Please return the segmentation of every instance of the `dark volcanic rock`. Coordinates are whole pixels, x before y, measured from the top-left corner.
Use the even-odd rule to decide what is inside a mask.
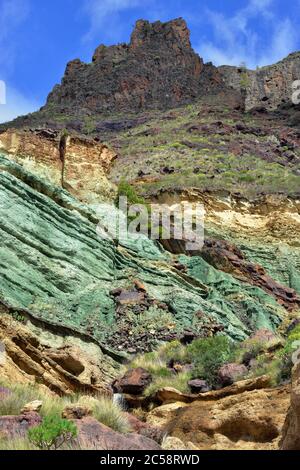
[[[188,382],[188,384],[190,389],[193,394],[205,393],[211,390],[211,389],[208,384],[205,380],[195,379]]]
[[[100,45],[95,52],[92,64],[86,64],[77,59],[68,64],[62,84],[54,88],[48,99],[47,105],[64,111],[73,110],[80,107],[94,113],[99,113],[115,111],[138,111],[145,108],[170,108],[189,102],[213,85],[222,83],[216,68],[210,66],[210,75],[203,84],[201,76],[205,68],[203,62],[191,47],[189,30],[184,20],[178,19],[166,23],[156,22],[152,24],[144,20],[137,21],[130,43],[108,47]],[[115,123],[118,131],[123,124]]]
[[[136,369],[132,369],[127,372],[122,378],[115,381],[112,385],[114,392],[121,393],[136,395],[142,394],[147,387],[152,382],[152,378],[151,374],[141,367]]]
[[[126,112],[138,112],[148,109],[169,109],[193,102],[196,98],[209,94],[224,93],[228,94],[228,101],[233,102],[236,108],[242,107],[241,94],[226,86],[218,69],[211,64],[204,64],[202,60],[191,47],[190,34],[186,22],[181,18],[165,23],[158,22],[152,23],[142,20],[137,21],[129,44],[121,44],[114,46],[101,45],[96,49],[91,63],[85,63],[78,59],[68,62],[61,84],[56,85],[48,97],[46,105],[38,112],[15,121],[13,126],[22,127],[38,122],[44,124],[50,120],[53,126],[57,116],[70,116],[69,124],[70,128],[81,132],[85,124],[85,117]],[[130,129],[144,122],[147,118],[139,117],[132,119],[95,121],[94,131],[103,134]]]

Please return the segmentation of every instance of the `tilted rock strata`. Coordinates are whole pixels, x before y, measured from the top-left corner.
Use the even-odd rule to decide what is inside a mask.
[[[103,353],[100,347],[96,344],[71,335],[67,336],[58,331],[55,333],[48,330],[44,327],[34,325],[29,321],[24,320],[26,324],[21,323],[5,313],[6,309],[2,307],[0,311],[0,340],[5,349],[5,360],[0,363],[0,376],[10,382],[29,384],[37,381],[56,393],[63,395],[78,392],[103,393],[109,394],[109,385],[111,381],[118,373],[118,364]]]
[[[218,272],[201,258],[195,258],[188,275],[171,266],[169,256],[152,241],[142,236],[138,239],[129,239],[117,248],[112,241],[100,238],[96,233],[97,216],[88,207],[81,204],[65,191],[51,185],[29,173],[23,168],[6,158],[1,158],[0,165],[1,219],[1,276],[0,295],[5,304],[15,310],[25,311],[28,316],[61,328],[66,327],[71,331],[81,333],[107,347],[120,329],[119,319],[116,315],[117,302],[111,292],[114,288],[125,287],[128,279],[137,280],[145,287],[148,296],[160,303],[166,314],[168,323],[170,315],[178,333],[190,327],[200,332],[205,330],[212,323],[222,325],[226,333],[236,339],[243,339],[252,332],[260,328],[274,329],[286,315],[273,298],[259,288],[242,284],[229,274]],[[134,306],[128,305],[126,314],[135,319]],[[243,292],[242,301],[233,294]],[[128,330],[128,344],[125,349],[132,347]],[[140,334],[156,334],[154,325],[155,332],[145,331]],[[107,210],[111,213],[112,209],[110,205]],[[144,309],[138,314],[143,315]]]

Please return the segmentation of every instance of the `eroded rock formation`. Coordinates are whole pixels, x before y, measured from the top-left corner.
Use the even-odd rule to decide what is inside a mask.
[[[5,358],[0,364],[0,376],[7,381],[15,383],[40,383],[46,386],[52,391],[61,395],[77,392],[84,392],[109,394],[109,385],[111,381],[118,373],[118,364],[103,353],[100,347],[96,344],[71,335],[65,335],[59,331],[52,331],[22,319],[23,323],[6,314],[2,306],[0,313],[0,340],[4,348]]]
[[[107,180],[107,174],[116,155],[114,151],[97,141],[80,136],[70,135],[51,130],[41,129],[21,131],[10,129],[0,134],[0,151],[7,153],[10,158],[35,174],[50,181],[54,185],[61,187],[84,202],[93,203],[113,198],[115,193],[114,186]]]
[[[283,430],[282,435],[280,446],[282,450],[300,450],[300,363],[293,370],[292,382],[291,401],[289,410],[286,419]]]
[[[264,107],[269,110],[274,110],[285,104],[292,103],[292,96],[294,91],[293,86],[294,81],[299,80],[300,74],[300,52],[296,52],[291,54],[286,58],[276,64],[260,68],[256,70],[248,70],[242,67],[235,67],[225,66],[219,67],[219,71],[223,77],[226,84],[239,91],[244,87],[246,95],[245,103],[246,111],[258,107]]]

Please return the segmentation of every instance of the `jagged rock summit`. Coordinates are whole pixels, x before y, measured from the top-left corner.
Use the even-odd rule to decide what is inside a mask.
[[[231,109],[245,111],[260,107],[272,112],[279,107],[288,106],[288,114],[296,112],[295,107],[292,102],[293,82],[300,78],[300,53],[296,52],[276,64],[250,71],[244,67],[225,66],[217,67],[210,63],[205,63],[192,48],[189,29],[184,19],[178,18],[165,23],[158,21],[151,23],[145,20],[137,20],[129,42],[111,46],[100,45],[96,50],[89,64],[76,59],[68,63],[61,83],[56,85],[48,97],[46,104],[37,112],[17,119],[11,123],[0,125],[0,130],[10,127],[31,127],[42,126],[60,129],[66,128],[85,134],[98,133],[103,134],[108,126],[113,132],[121,130],[117,122],[112,125],[105,120],[122,119],[121,129],[134,127],[146,119],[144,114],[159,111],[163,111],[194,103],[201,98],[215,103],[224,102]]]
[[[188,102],[212,88],[219,86],[222,82],[221,77],[216,68],[211,65],[205,65],[198,55],[193,51],[190,40],[190,32],[185,21],[180,18],[166,23],[157,22],[153,23],[142,20],[137,21],[129,44],[122,44],[108,47],[101,45],[97,48],[90,64],[84,63],[77,59],[68,64],[61,85],[56,86],[48,98],[46,108],[52,107],[66,113],[74,109],[74,105],[82,111],[96,113],[116,111],[137,111],[147,108],[171,108]]]

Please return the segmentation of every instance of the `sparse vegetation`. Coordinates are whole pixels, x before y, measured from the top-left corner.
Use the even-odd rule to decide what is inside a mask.
[[[58,450],[66,444],[77,436],[77,430],[76,425],[72,422],[61,418],[55,415],[50,415],[45,417],[41,425],[33,428],[28,431],[28,438],[30,442],[40,450]]]
[[[126,433],[130,432],[130,427],[128,421],[126,417],[119,406],[115,403],[108,397],[98,396],[95,400],[95,398],[88,399],[88,397],[84,397],[83,403],[87,404],[92,410],[92,416],[96,419],[101,423],[109,427],[115,431],[121,433]]]
[[[292,366],[292,355],[295,350],[300,347],[300,325],[291,332],[283,347],[276,339],[265,342],[255,339],[249,339],[239,343],[232,342],[228,337],[220,335],[194,340],[190,345],[184,346],[178,340],[163,344],[153,352],[137,356],[130,364],[130,368],[142,367],[150,372],[153,378],[153,382],[146,390],[145,395],[151,395],[161,388],[166,387],[173,387],[182,392],[189,392],[188,381],[193,378],[205,380],[213,388],[217,388],[221,385],[218,373],[222,365],[229,363],[244,364],[248,369],[248,374],[244,375],[239,379],[269,375],[272,385],[276,386],[290,379]]]
[[[119,202],[119,198],[123,196],[123,197],[127,197],[128,203],[132,205],[137,204],[145,204],[145,200],[142,197],[138,196],[138,195],[134,187],[124,179],[121,179],[121,180],[118,186],[117,203]]]
[[[230,360],[233,352],[233,343],[225,336],[216,336],[208,338],[197,340],[187,347],[187,354],[193,366],[193,370],[192,374],[194,378],[201,378],[207,381],[208,384],[213,387],[218,385],[218,372],[221,366]]]

